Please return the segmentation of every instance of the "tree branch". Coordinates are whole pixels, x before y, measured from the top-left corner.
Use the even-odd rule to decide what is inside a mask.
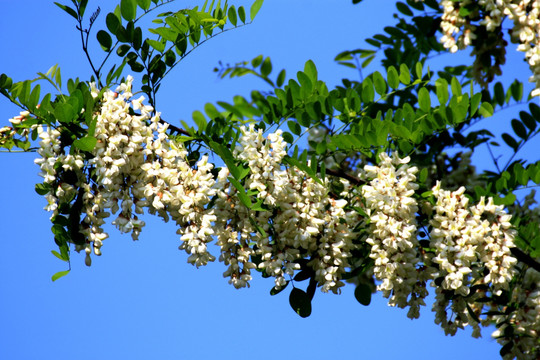
[[[326,173],[330,175],[342,178],[347,180],[356,185],[362,185],[367,183],[363,180],[353,175],[338,170],[326,169]]]
[[[165,124],[168,125],[168,129],[172,131],[170,132],[174,132],[183,135],[187,136],[191,136],[191,134],[185,130],[181,128],[175,126],[160,117],[159,121],[161,124]]]
[[[534,259],[520,249],[516,247],[514,247],[510,249],[511,253],[520,261],[539,272],[540,272],[540,263],[539,263]]]

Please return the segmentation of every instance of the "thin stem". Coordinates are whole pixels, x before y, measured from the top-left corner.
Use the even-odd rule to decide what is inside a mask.
[[[504,167],[504,170],[506,170],[519,151],[524,147],[526,143],[537,135],[539,134],[538,130],[537,132],[526,139],[523,140],[523,141],[518,147],[507,162]]]
[[[93,24],[92,20],[88,29],[83,29],[82,20],[84,19],[80,15],[80,9],[78,4],[75,3],[78,15],[77,21],[78,23],[77,29],[80,33],[82,49],[85,54],[95,76],[98,83],[101,88],[102,86],[100,75],[100,71],[96,69],[88,51],[88,43],[90,31]],[[99,14],[100,10],[98,6],[96,13]]]
[[[364,80],[362,69],[358,56],[354,55],[353,58],[354,59],[359,73],[360,81],[363,82]]]
[[[38,148],[30,148],[26,150],[0,150],[0,153],[26,153],[37,152]]]
[[[494,164],[495,165],[498,172],[498,173],[502,173],[499,167],[498,162],[493,153],[489,144],[490,143],[486,143],[487,147]]]
[[[356,185],[362,185],[367,183],[363,180],[351,174],[347,173],[337,170],[330,169],[326,169],[326,174],[327,174],[341,178],[345,179]]]

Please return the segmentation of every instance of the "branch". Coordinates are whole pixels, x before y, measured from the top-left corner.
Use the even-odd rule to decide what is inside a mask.
[[[187,136],[191,136],[191,134],[185,130],[177,127],[168,122],[162,118],[160,117],[159,121],[161,124],[165,124],[168,125],[168,129],[170,129],[172,133],[173,132]]]
[[[539,263],[534,259],[520,249],[516,247],[514,247],[510,249],[511,253],[520,261],[539,272],[540,272],[540,263]]]
[[[341,171],[329,169],[326,169],[326,173],[330,175],[342,178],[347,180],[356,185],[362,185],[367,183],[363,180],[355,176]]]

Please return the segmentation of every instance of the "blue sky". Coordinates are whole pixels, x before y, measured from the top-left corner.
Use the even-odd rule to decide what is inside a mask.
[[[468,358],[498,359],[499,345],[484,331],[482,340],[471,339],[469,330],[459,332],[453,339],[435,324],[429,306],[423,309],[421,320],[410,321],[405,312],[388,306],[378,293],[370,307],[363,307],[354,299],[352,286],[346,287],[340,296],[316,293],[311,318],[301,319],[289,308],[287,291],[274,297],[268,296],[273,280],[256,278],[249,289],[235,290],[222,276],[225,267],[219,262],[197,270],[186,262],[186,254],[177,250],[179,240],[172,225],[147,217],[147,225],[137,243],[110,228],[111,237],[105,241],[101,258],[94,257],[91,269],[84,266],[84,254],[72,253],[72,273],[54,283],[49,277],[66,266],[49,253],[55,246],[50,231],[49,214],[44,211],[45,200],[33,191],[35,183],[41,182],[33,154],[0,154],[0,227],[0,359],[259,359],[318,359],[341,358],[364,359],[443,359]],[[189,56],[163,85],[158,108],[167,120],[190,119],[193,110],[201,110],[206,102],[229,101],[234,95],[247,94],[253,89],[267,90],[262,82],[251,79],[218,80],[212,70],[219,60],[230,63],[251,59],[260,54],[271,57],[275,69],[286,68],[289,76],[302,69],[306,60],[313,59],[317,65],[320,78],[336,85],[342,77],[356,77],[356,73],[336,64],[332,58],[341,51],[366,46],[361,40],[392,24],[393,1],[364,0],[364,4],[353,6],[350,0],[267,0],[253,25],[219,36]],[[0,70],[17,80],[29,79],[58,62],[65,80],[77,76],[86,79],[90,73],[71,19],[49,1],[1,0],[2,12],[0,19]],[[509,50],[513,73],[526,81],[528,69],[521,61],[521,55]],[[0,126],[7,125],[7,119],[18,114],[18,110],[2,98],[0,102]],[[89,0],[88,12],[101,5],[102,13],[96,25],[102,25],[106,14],[113,9],[113,2]],[[170,8],[198,5],[198,1],[179,1]],[[445,54],[434,66],[443,61],[454,61]],[[93,53],[100,57],[104,54],[95,47]]]

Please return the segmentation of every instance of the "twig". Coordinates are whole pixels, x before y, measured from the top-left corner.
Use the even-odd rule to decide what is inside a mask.
[[[516,247],[514,247],[510,249],[511,253],[520,261],[539,272],[540,272],[540,263],[539,263],[534,259],[520,249]]]
[[[361,185],[366,183],[367,182],[351,174],[339,171],[338,170],[326,169],[326,173],[330,175],[342,178],[347,180],[355,184],[356,185]]]

